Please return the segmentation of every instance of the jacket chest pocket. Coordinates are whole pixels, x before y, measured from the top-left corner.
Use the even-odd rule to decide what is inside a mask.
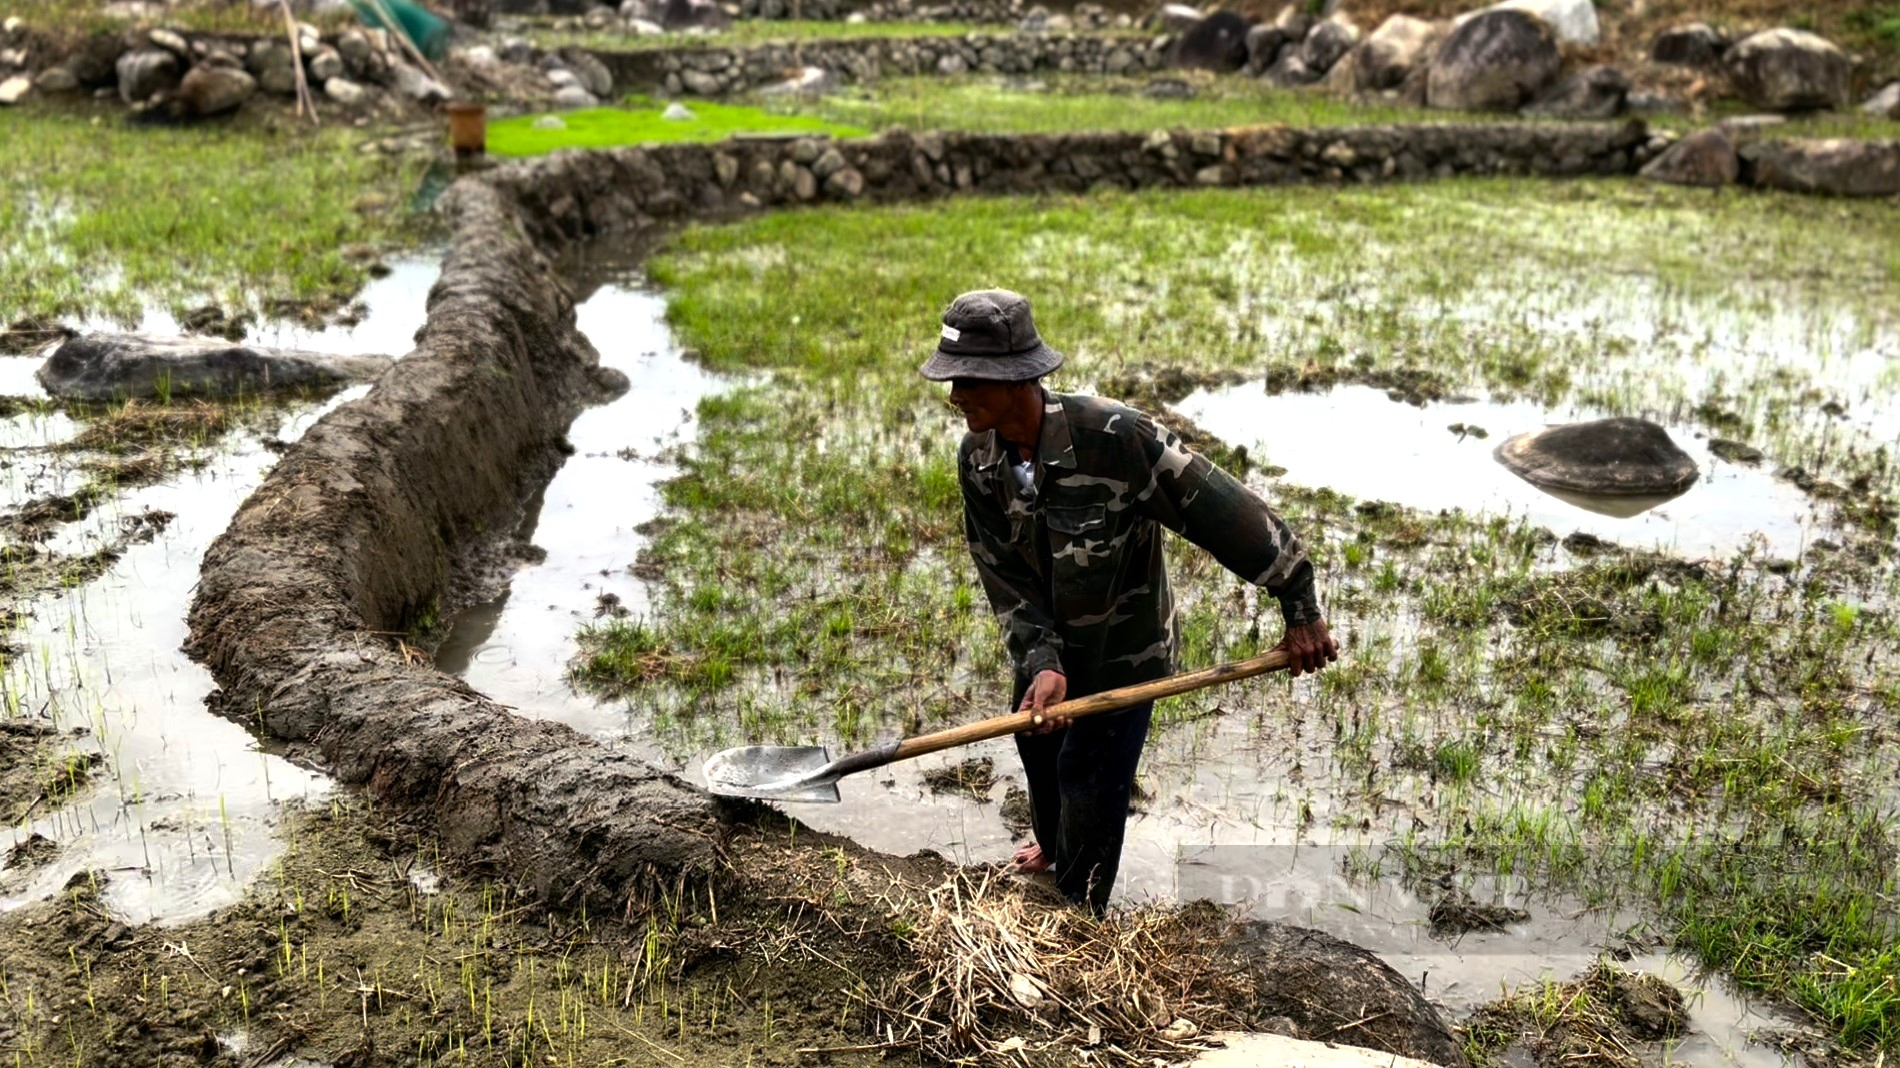
[[[1051,557],[1058,570],[1086,575],[1107,569],[1100,567],[1109,559],[1110,524],[1106,506],[1102,504],[1085,505],[1050,505],[1045,507],[1043,515],[1049,531]]]

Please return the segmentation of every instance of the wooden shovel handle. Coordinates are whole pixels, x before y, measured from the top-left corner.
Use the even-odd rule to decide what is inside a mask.
[[[1291,659],[1286,651],[1276,648],[1254,658],[1102,692],[1049,706],[1042,711],[1044,718],[1080,718],[1288,668]],[[899,741],[887,763],[1022,732],[1033,726],[1034,713],[1022,711]]]

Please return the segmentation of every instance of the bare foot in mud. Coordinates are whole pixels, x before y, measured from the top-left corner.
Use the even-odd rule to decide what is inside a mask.
[[[1013,856],[1010,867],[1011,872],[1023,874],[1033,874],[1046,871],[1052,866],[1051,862],[1045,855],[1038,844],[1031,842],[1019,848]]]

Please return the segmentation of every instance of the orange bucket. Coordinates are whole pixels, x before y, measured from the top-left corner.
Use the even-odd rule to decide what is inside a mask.
[[[450,141],[457,157],[479,156],[485,154],[485,105],[479,103],[451,102],[445,106],[449,119]]]

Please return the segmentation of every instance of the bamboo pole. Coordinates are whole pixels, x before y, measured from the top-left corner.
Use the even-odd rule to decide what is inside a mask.
[[[298,114],[303,115],[306,111],[313,125],[321,125],[307,82],[301,53],[300,30],[291,8],[289,0],[279,0],[284,15],[293,61],[294,80],[298,104]]]

